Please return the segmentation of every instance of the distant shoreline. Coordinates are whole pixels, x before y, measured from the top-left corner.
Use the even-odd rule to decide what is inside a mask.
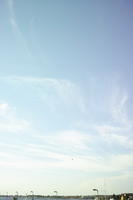
[[[98,197],[98,199],[103,200],[109,200],[112,196],[114,194],[107,195],[37,195],[33,194],[35,195],[0,195],[0,198],[11,198],[16,197],[16,199],[19,198],[25,198],[34,200],[35,199],[40,199],[38,198],[42,199],[46,198],[46,199],[50,198],[48,199],[96,199],[94,198]],[[123,193],[129,195],[133,197],[133,193]],[[117,196],[121,195],[122,193],[120,194],[115,194]]]

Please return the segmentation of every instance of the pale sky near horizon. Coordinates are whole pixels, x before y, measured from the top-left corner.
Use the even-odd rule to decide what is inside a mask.
[[[98,188],[100,193],[115,193],[132,192],[133,180],[133,112],[132,106],[133,96],[132,90],[133,62],[133,4],[132,0],[25,0],[0,0],[0,181],[0,192],[4,194],[7,192],[13,194],[17,191],[22,194],[28,193],[32,190],[38,194],[46,194],[52,195],[55,190],[64,195],[81,194],[96,194],[91,189]]]

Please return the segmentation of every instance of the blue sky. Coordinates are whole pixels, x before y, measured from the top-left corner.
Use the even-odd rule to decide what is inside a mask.
[[[98,188],[100,193],[113,193],[132,192],[133,178],[133,129],[132,122],[133,118],[132,103],[133,98],[132,91],[133,58],[132,54],[133,50],[133,42],[132,38],[133,32],[133,4],[131,0],[113,0],[109,1],[103,0],[41,0],[37,1],[33,0],[0,0],[0,7],[0,101],[0,161],[1,181],[0,183],[1,193],[7,192],[14,194],[16,190],[23,194],[28,193],[32,190],[36,193],[52,195],[55,190],[64,195],[71,194],[94,194],[92,188]]]

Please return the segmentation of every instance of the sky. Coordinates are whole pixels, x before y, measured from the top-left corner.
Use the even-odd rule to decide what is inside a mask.
[[[83,195],[96,194],[92,188],[97,188],[100,194],[110,194],[117,193],[132,192],[133,178],[133,111],[132,107],[133,97],[132,77],[133,73],[133,0],[38,0],[1,0],[0,3],[0,180],[0,189],[1,194],[15,194],[17,190],[21,194],[30,193],[31,189],[36,194],[53,195],[56,189],[60,195]]]

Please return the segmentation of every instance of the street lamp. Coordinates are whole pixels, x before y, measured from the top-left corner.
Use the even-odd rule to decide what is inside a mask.
[[[32,196],[32,200],[34,200],[34,191],[30,191],[30,192]]]
[[[18,191],[16,191],[15,198],[14,200],[17,200],[18,199],[18,195],[19,195]]]
[[[97,196],[99,192],[98,189],[94,189],[92,190],[97,192]]]
[[[57,197],[58,191],[54,191],[54,192],[56,195]]]
[[[16,196],[20,195],[19,194],[17,190],[16,192]]]

